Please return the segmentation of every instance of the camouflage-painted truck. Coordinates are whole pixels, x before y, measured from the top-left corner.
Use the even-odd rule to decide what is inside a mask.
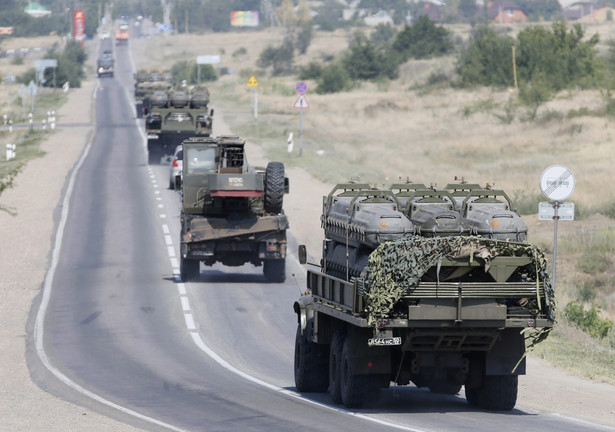
[[[374,189],[365,184],[338,184],[323,200],[322,223],[325,237],[320,265],[312,264],[307,272],[307,290],[294,304],[298,325],[296,336],[294,372],[296,388],[301,392],[329,392],[333,402],[352,408],[365,406],[377,398],[382,388],[413,383],[439,393],[456,394],[465,386],[465,397],[470,405],[493,410],[511,410],[517,402],[518,376],[525,373],[526,340],[536,344],[548,335],[554,323],[554,298],[543,253],[527,241],[527,226],[513,209],[511,200],[503,191],[462,183],[449,185],[442,191],[419,184],[402,183],[385,190]],[[300,262],[307,263],[307,252],[304,246],[299,246]]]
[[[196,86],[189,88],[174,88],[168,91],[155,90],[149,97],[149,107],[145,122],[145,126],[147,138],[148,164],[158,164],[163,156],[172,155],[176,147],[186,139],[195,136],[208,137],[212,134],[213,109],[208,111],[209,95],[207,88],[200,86]]]
[[[283,211],[283,194],[288,193],[289,185],[282,162],[269,162],[266,168],[249,166],[245,152],[245,141],[236,136],[194,137],[183,142],[183,175],[176,177],[176,188],[182,191],[180,273],[183,281],[197,280],[200,273],[200,262],[210,267],[217,262],[227,266],[238,266],[248,263],[263,267],[264,277],[271,282],[281,282],[285,281],[286,233],[289,225],[287,217]]]

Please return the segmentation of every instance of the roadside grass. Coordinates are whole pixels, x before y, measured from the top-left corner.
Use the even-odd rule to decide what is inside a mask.
[[[571,373],[576,376],[584,377],[596,381],[615,385],[615,349],[609,348],[606,342],[596,341],[578,329],[562,323],[557,325],[549,337],[534,348],[531,355],[547,360],[552,364]]]

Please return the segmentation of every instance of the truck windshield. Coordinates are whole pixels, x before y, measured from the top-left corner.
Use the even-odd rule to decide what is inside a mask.
[[[215,172],[216,170],[216,147],[209,147],[207,148],[191,148],[187,149],[187,156],[184,160],[184,163],[187,163],[187,170],[188,174],[193,174]]]

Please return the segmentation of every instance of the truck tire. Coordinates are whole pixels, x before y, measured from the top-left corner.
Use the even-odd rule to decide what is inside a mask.
[[[278,214],[282,211],[284,190],[284,183],[285,179],[284,164],[280,162],[269,162],[266,168],[265,179],[265,184],[264,205],[266,213]]]
[[[189,282],[197,280],[200,274],[200,261],[187,259],[182,256],[180,259],[180,277],[183,282]]]
[[[271,260],[265,260],[263,264],[263,272],[265,277],[269,282],[280,283],[284,282],[286,277],[285,268],[285,259],[273,259]]]
[[[379,394],[378,375],[369,375],[365,374],[361,375],[355,373],[356,368],[352,357],[351,342],[350,338],[346,338],[343,346],[340,365],[340,391],[343,404],[348,408],[360,408],[377,399]]]
[[[148,151],[148,164],[151,165],[160,165],[161,155],[159,152],[153,151]]]
[[[485,376],[481,388],[470,390],[470,395],[468,398],[468,389],[466,389],[466,398],[472,406],[475,399],[475,405],[482,409],[498,411],[512,410],[516,404],[518,388],[518,375],[498,375],[496,376]]]
[[[332,401],[336,404],[341,404],[342,400],[340,380],[341,379],[340,372],[341,361],[343,345],[346,338],[345,330],[342,329],[337,331],[334,335],[330,346],[329,361],[329,391]]]
[[[311,392],[319,393],[326,392],[329,384],[328,370],[327,366],[328,358],[326,346],[318,344],[308,341],[306,337],[301,334],[301,327],[298,325],[295,344],[294,365],[294,374],[295,384],[297,391],[310,393]]]
[[[143,106],[142,102],[140,102],[135,104],[136,117],[139,118],[143,118]]]

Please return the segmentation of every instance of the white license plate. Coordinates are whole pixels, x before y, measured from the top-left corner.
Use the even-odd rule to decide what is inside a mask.
[[[158,135],[147,135],[147,139],[157,139],[159,138]]]
[[[370,338],[368,341],[368,345],[371,346],[388,346],[401,345],[402,343],[401,337],[394,337],[392,338]]]

